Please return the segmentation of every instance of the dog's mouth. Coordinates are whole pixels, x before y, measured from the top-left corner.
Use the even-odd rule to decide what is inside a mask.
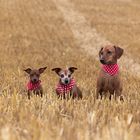
[[[69,82],[67,82],[69,81],[65,82],[66,86]]]
[[[105,60],[100,60],[100,62],[104,65],[111,65],[116,63],[110,61],[106,62]]]
[[[64,84],[67,85],[71,82],[68,81],[65,81]]]
[[[101,63],[105,65],[106,64],[108,64],[104,61],[106,60],[100,60]]]

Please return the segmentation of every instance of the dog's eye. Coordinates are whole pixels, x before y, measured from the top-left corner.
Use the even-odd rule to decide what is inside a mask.
[[[62,78],[64,78],[64,75],[62,74],[59,76]]]
[[[108,50],[108,54],[111,54],[113,52],[109,51]]]
[[[103,55],[103,52],[101,52],[101,55]]]
[[[71,76],[69,73],[68,77],[70,78]]]

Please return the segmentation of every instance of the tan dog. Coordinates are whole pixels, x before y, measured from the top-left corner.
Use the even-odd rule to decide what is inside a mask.
[[[123,49],[119,47],[111,45],[108,45],[104,47],[99,51],[99,56],[101,64],[102,62],[102,67],[100,72],[99,75],[97,82],[97,99],[98,99],[100,95],[102,100],[103,94],[106,95],[107,91],[108,92],[110,93],[109,98],[111,101],[111,95],[115,95],[115,100],[118,97],[120,97],[121,100],[123,100],[122,95],[122,84],[120,78],[119,71],[119,67],[117,63],[117,60],[121,57],[123,53]]]

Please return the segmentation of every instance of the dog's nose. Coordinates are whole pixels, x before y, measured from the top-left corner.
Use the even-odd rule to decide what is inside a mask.
[[[37,79],[33,79],[33,82],[37,82]]]
[[[105,64],[105,60],[104,59],[100,59],[100,62],[103,64]]]
[[[65,79],[65,83],[68,84],[68,79]]]

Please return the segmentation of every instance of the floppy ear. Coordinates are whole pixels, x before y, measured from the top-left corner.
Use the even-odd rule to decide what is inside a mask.
[[[63,69],[59,68],[53,68],[52,71],[55,71],[59,76],[59,72]]]
[[[39,69],[39,73],[42,74],[45,70],[47,67],[44,67]]]
[[[123,54],[124,50],[122,48],[115,46],[113,47],[115,47],[117,59],[119,59]]]
[[[74,67],[69,67],[68,70],[72,73],[76,70],[78,69]]]
[[[29,68],[28,68],[24,70],[26,73],[30,74],[31,71],[33,71]]]

